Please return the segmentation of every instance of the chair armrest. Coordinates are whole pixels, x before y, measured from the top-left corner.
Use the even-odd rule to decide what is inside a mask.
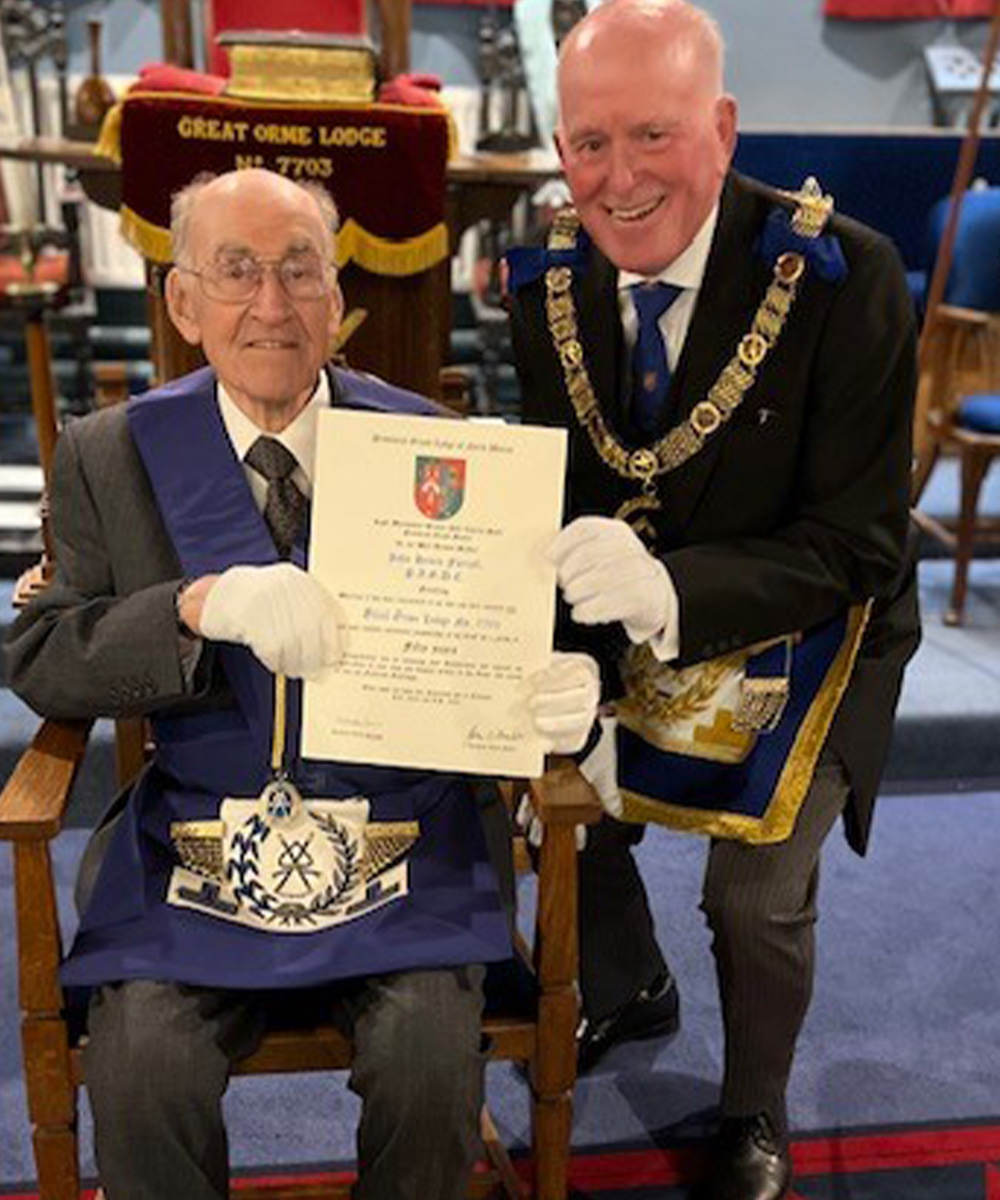
[[[50,840],[59,832],[73,783],[83,758],[92,721],[48,721],[44,722],[30,745],[20,759],[0,794],[0,840],[13,841]]]
[[[531,799],[536,813],[545,826],[567,825],[571,826],[595,824],[602,818],[603,811],[599,798],[590,783],[586,780],[573,760],[560,757],[553,757],[548,760],[545,773],[540,777],[530,781]]]
[[[980,310],[975,310],[952,305],[941,304],[935,312],[935,320],[941,323],[960,328],[971,329],[983,328],[989,324],[990,314]]]

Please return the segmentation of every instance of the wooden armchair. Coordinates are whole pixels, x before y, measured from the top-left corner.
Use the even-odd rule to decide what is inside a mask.
[[[940,453],[957,454],[961,473],[959,512],[955,518],[938,518],[916,507],[913,514],[919,528],[952,551],[955,567],[951,595],[944,619],[947,625],[963,624],[969,569],[977,545],[1000,542],[1000,521],[979,516],[979,496],[990,464],[1000,453],[1000,314],[941,304],[937,309],[921,383],[915,431],[916,472],[914,482],[914,502],[918,502]]]
[[[21,1028],[25,1081],[41,1200],[78,1200],[80,1189],[77,1143],[77,1089],[82,1082],[81,1054],[70,1027],[57,972],[62,954],[50,846],[60,829],[73,782],[84,754],[90,722],[45,722],[0,794],[0,838],[13,844]],[[598,821],[601,809],[595,795],[572,763],[558,759],[543,777],[530,783],[533,802],[547,829],[539,857],[538,903],[533,957],[538,1003],[530,1015],[502,1012],[488,1014],[484,1024],[491,1059],[508,1059],[527,1064],[531,1090],[532,1163],[526,1179],[514,1171],[484,1109],[484,1140],[493,1166],[472,1176],[470,1194],[560,1200],[566,1197],[573,1087],[576,1073],[577,975],[576,824]],[[239,1065],[238,1074],[334,1070],[350,1065],[350,1042],[330,1025],[315,1028],[271,1031],[258,1051]],[[240,1189],[243,1200],[288,1200],[349,1195],[346,1187],[312,1183]]]

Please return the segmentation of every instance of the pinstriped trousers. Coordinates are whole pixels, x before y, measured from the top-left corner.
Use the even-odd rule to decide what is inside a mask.
[[[723,1116],[743,1116],[767,1111],[781,1129],[786,1127],[785,1094],[799,1032],[811,999],[814,973],[814,941],[820,848],[846,803],[850,789],[843,767],[832,753],[824,751],[790,837],[777,845],[755,846],[718,838],[709,845],[701,906],[712,932],[725,1038],[725,1062],[721,1101]],[[606,819],[592,833],[580,858],[581,982],[584,1012],[593,1020],[612,1014],[668,968],[658,944],[646,892],[632,854],[645,829]]]
[[[91,1000],[85,1056],[86,1083],[94,1115],[97,1165],[108,1200],[222,1200],[229,1195],[228,1146],[221,1105],[233,1062],[255,1050],[266,1027],[264,998],[256,994],[138,980],[101,988]],[[468,966],[373,977],[324,1001],[321,990],[288,994],[288,1004],[332,1019],[354,1038],[355,1052],[348,1086],[363,1099],[357,1138],[359,1179],[353,1194],[356,1200],[459,1200],[466,1195],[467,1180],[479,1150],[479,1112],[482,1105],[485,1058],[481,1045],[484,967]],[[294,1103],[287,1115],[290,1126],[315,1120],[316,1114],[294,1112]]]

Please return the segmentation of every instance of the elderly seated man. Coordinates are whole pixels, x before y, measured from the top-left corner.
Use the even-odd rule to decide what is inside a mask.
[[[82,920],[63,972],[64,983],[92,987],[84,1071],[94,1113],[97,1160],[107,1200],[211,1200],[228,1195],[227,1143],[220,1102],[234,1061],[255,1049],[274,993],[306,988],[353,1037],[356,1051],[350,1083],[364,1104],[358,1134],[359,1200],[444,1200],[462,1195],[476,1152],[484,1068],[480,1029],[484,964],[510,955],[508,899],[500,895],[506,815],[493,788],[443,773],[304,760],[298,751],[300,683],[337,659],[340,636],[335,601],[303,570],[317,413],[327,405],[433,416],[441,410],[424,398],[325,363],[343,309],[333,258],[336,212],[327,194],[259,169],[197,180],[175,197],[171,220],[176,265],[167,280],[168,313],[185,340],[202,346],[210,366],[122,405],[69,424],[59,439],[51,487],[58,576],[12,627],[8,650],[12,686],[36,711],[56,718],[147,715],[155,728],[156,757],[114,806],[88,848],[81,875]],[[361,803],[371,834],[382,823],[405,823],[417,831],[402,860],[380,868],[350,910],[319,894],[309,903],[309,931],[283,924],[274,897],[249,885],[223,887],[217,864],[221,805],[242,812],[246,839],[281,829],[297,790],[308,798]],[[570,753],[583,745],[596,711],[596,668],[583,656],[560,656],[539,670],[531,703],[539,730],[553,749]],[[378,886],[381,872],[403,869],[405,886]]]

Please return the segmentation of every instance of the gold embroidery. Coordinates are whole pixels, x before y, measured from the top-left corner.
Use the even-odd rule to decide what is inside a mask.
[[[771,844],[785,840],[791,832],[837,709],[851,677],[871,609],[871,601],[849,609],[847,625],[841,644],[800,726],[765,811],[758,817],[651,798],[622,788],[623,821],[661,824],[683,831],[739,840],[751,844]]]
[[[619,703],[617,707],[635,704],[646,719],[650,718],[662,725],[689,719],[709,709],[715,700],[720,682],[729,673],[743,665],[748,655],[747,651],[713,659],[687,668],[669,669],[658,662],[647,643],[632,650],[623,663],[623,678],[628,699]],[[679,689],[669,695],[658,686],[658,679],[668,675]]]
[[[170,835],[180,861],[184,867],[204,877],[222,882],[227,878],[224,849],[226,832],[224,820],[209,820],[171,822]],[[359,869],[361,879],[367,882],[407,855],[419,836],[419,822],[369,822],[364,831],[363,854]]]
[[[789,697],[789,680],[787,676],[757,678],[745,677],[741,682],[741,693],[739,707],[733,716],[732,727],[738,731],[771,732],[776,728],[783,713]]]
[[[392,822],[370,823],[366,831],[366,846],[361,868],[363,877],[366,881],[378,875],[394,863],[407,855],[419,836],[419,823],[415,822]]]
[[[716,751],[720,748],[727,747],[737,752],[741,761],[747,750],[747,733],[736,724],[733,713],[728,708],[720,708],[715,712],[712,724],[696,726],[692,733],[692,740],[697,744],[703,744]]]
[[[211,879],[225,879],[225,870],[223,850],[224,823],[220,820],[171,822],[170,835],[181,863],[191,871]]]

